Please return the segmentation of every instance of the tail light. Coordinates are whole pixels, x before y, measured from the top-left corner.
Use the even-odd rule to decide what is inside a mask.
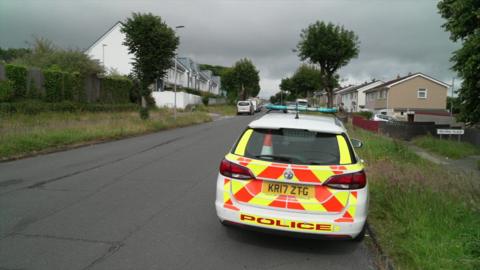
[[[231,162],[225,159],[224,158],[221,162],[220,167],[220,173],[224,176],[233,178],[238,179],[253,179],[254,177],[250,170],[247,168]]]
[[[324,185],[331,188],[336,189],[341,189],[345,190],[350,189],[359,189],[365,187],[367,182],[365,173],[362,169],[362,171],[348,174],[336,175],[335,175],[331,177],[326,181]]]

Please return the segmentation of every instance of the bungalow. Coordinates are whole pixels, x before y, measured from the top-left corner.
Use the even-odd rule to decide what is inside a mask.
[[[380,111],[384,112],[388,115],[395,116],[402,118],[405,113],[412,114],[416,112],[423,113],[432,113],[436,114],[447,113],[446,108],[447,90],[449,85],[422,73],[416,73],[401,77],[397,77],[396,79],[388,81],[366,91],[366,107],[371,110],[376,112]]]

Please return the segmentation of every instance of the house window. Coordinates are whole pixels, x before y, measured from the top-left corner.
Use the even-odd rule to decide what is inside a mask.
[[[426,89],[421,88],[417,90],[417,98],[420,99],[426,99],[427,97],[427,89]]]

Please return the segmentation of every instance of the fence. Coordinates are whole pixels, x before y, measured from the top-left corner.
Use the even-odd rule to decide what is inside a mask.
[[[101,101],[102,95],[101,97],[102,90],[106,89],[102,87],[102,83],[103,79],[98,77],[95,73],[84,77],[83,80],[83,86],[85,97],[85,102],[96,102]],[[45,84],[45,79],[44,72],[40,69],[32,67],[28,67],[27,70],[27,92],[31,89],[35,89],[40,95],[44,96],[46,93],[44,82]],[[0,63],[0,80],[4,80],[9,79],[6,77],[5,64]],[[130,102],[127,99],[126,102]]]
[[[379,131],[380,122],[376,121],[368,120],[360,116],[353,116],[352,124],[356,126],[370,131],[377,132]]]

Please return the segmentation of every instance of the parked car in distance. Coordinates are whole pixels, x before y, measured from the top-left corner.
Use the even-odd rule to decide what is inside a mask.
[[[392,122],[396,120],[393,117],[382,114],[374,114],[374,116],[372,118],[373,121]]]
[[[308,100],[306,99],[297,99],[296,102],[297,102],[299,107],[301,106],[306,107],[308,107]]]
[[[247,100],[248,101],[238,101],[237,104],[237,115],[243,114],[246,113],[250,115],[252,115],[254,114],[254,110],[252,102]]]

